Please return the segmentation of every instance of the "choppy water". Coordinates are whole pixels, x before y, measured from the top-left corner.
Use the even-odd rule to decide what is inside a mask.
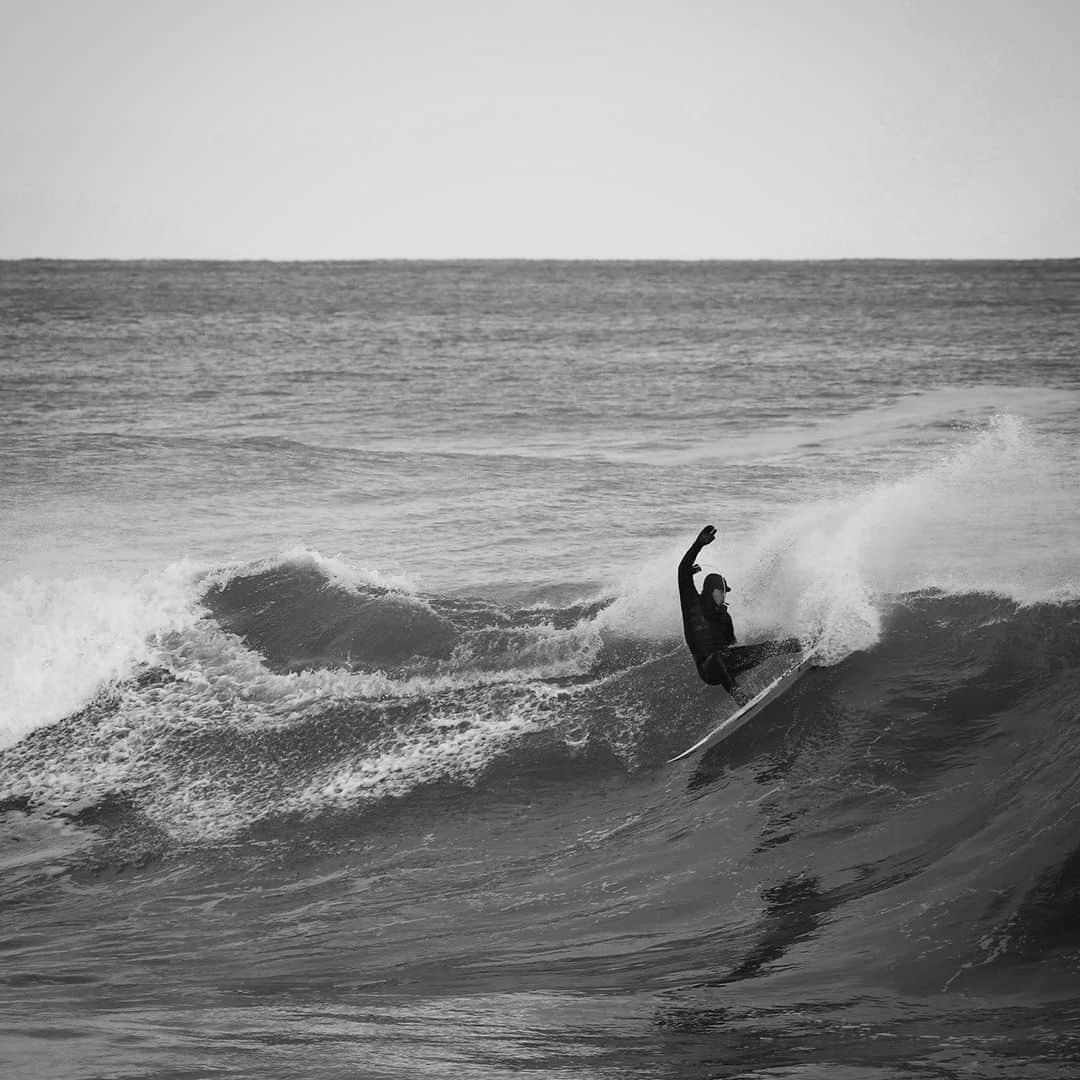
[[[9,1076],[647,1076],[1068,1077],[1080,1055],[1080,850],[1077,846],[1080,676],[1080,264],[82,264],[0,263],[0,1057]],[[681,640],[673,567],[699,527],[714,522],[721,537],[701,561],[727,575],[740,638],[801,635],[828,663],[710,755],[678,768],[663,765],[729,708],[724,691],[700,685]]]

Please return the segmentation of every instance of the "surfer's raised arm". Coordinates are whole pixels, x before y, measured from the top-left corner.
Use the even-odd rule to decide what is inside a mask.
[[[687,585],[693,590],[693,574],[700,570],[695,561],[702,548],[713,542],[716,537],[716,528],[710,525],[703,528],[694,542],[687,551],[680,562],[678,568],[678,580],[681,593]]]

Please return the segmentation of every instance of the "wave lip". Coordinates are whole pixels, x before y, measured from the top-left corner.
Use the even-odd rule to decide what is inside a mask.
[[[448,658],[458,638],[453,625],[416,596],[375,585],[348,584],[327,575],[325,567],[308,560],[288,559],[221,582],[210,581],[201,599],[221,628],[233,633],[263,654],[274,669],[287,671],[324,667],[373,668],[401,663],[411,657]]]

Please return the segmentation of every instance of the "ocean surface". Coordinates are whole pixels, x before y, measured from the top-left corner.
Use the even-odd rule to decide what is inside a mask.
[[[0,278],[0,1077],[26,1078],[786,1078],[1076,1078],[1080,1048],[1080,263],[6,263]],[[674,566],[705,523],[720,533],[699,561],[727,576],[740,641],[799,636],[823,665],[704,758],[665,765],[731,710],[725,691],[700,684],[682,639]]]

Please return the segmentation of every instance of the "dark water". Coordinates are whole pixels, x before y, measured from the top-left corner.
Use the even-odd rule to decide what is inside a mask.
[[[0,272],[0,379],[10,422],[0,434],[0,1062],[5,1076],[1075,1077],[1080,1054],[1080,727],[1077,264],[405,265],[2,264]],[[699,684],[680,638],[673,565],[707,519],[721,531],[702,561],[728,575],[740,639],[800,635],[825,664],[703,759],[664,765],[731,708],[724,691]]]

